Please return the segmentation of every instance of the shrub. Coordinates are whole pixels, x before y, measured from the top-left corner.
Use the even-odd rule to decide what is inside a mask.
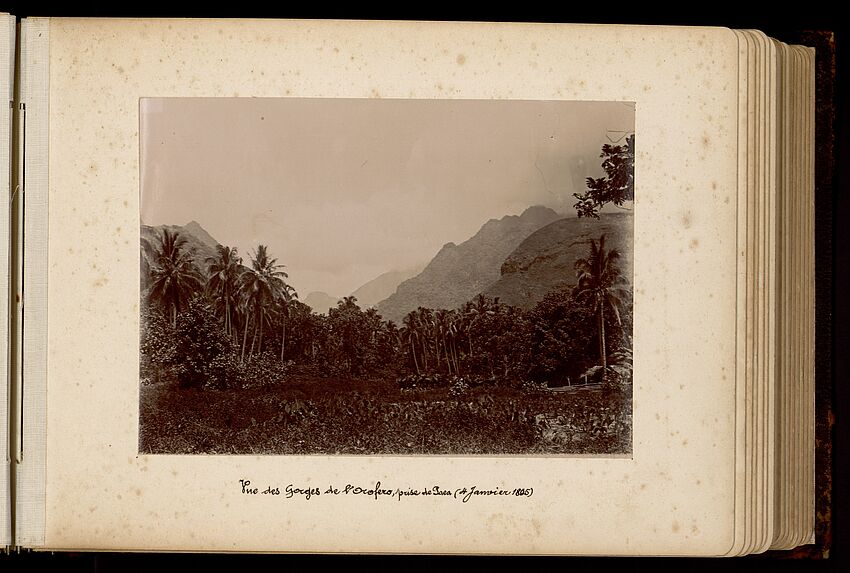
[[[293,361],[282,362],[274,353],[268,352],[263,353],[253,357],[247,362],[240,365],[237,369],[238,383],[241,388],[262,387],[280,383],[288,379],[293,366]]]
[[[466,380],[461,377],[453,380],[450,390],[450,394],[456,396],[464,393],[469,390],[469,385]]]
[[[235,372],[234,366],[235,352],[231,340],[223,331],[211,308],[200,298],[195,298],[190,304],[187,310],[178,315],[175,336],[176,359],[174,368],[180,387],[226,387],[231,386]]]
[[[438,373],[433,374],[410,374],[397,379],[398,387],[404,390],[423,390],[435,388],[440,388],[449,386],[455,377],[447,377]]]
[[[173,368],[176,362],[177,354],[175,342],[175,331],[170,322],[161,313],[150,310],[145,305],[141,316],[140,349],[140,379],[153,383],[171,380],[174,374]]]

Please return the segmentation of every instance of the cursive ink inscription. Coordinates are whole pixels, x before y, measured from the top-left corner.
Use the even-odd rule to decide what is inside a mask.
[[[258,492],[258,488],[251,488],[251,481],[249,480],[240,479],[239,481],[241,485],[242,493],[249,495],[256,495]]]
[[[262,484],[266,487],[262,491],[248,479],[239,479],[241,494],[247,496],[279,496],[285,499],[299,498],[308,501],[316,498],[355,497],[377,501],[381,499],[393,499],[397,501],[415,498],[450,499],[457,500],[464,504],[478,498],[531,498],[535,488],[527,487],[506,488],[502,487],[483,487],[476,485],[468,485],[464,487],[448,487],[440,485],[433,485],[420,488],[412,487],[388,487],[378,480],[372,484],[347,484],[338,486],[331,484],[324,488],[307,485],[288,484],[284,487]]]
[[[286,497],[288,499],[297,496],[303,496],[306,500],[310,500],[314,496],[319,496],[320,492],[319,488],[305,487],[307,488],[296,487],[290,484],[285,487]]]

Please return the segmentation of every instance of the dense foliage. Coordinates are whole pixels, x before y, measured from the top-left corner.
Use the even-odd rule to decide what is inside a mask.
[[[454,310],[420,308],[408,314],[401,327],[382,319],[373,308],[362,310],[351,296],[344,299],[326,315],[316,314],[297,299],[262,311],[250,307],[247,316],[232,308],[230,319],[216,312],[217,306],[199,291],[183,311],[176,314],[176,325],[154,306],[144,307],[141,343],[143,377],[151,381],[170,379],[185,387],[221,388],[259,383],[251,377],[268,378],[265,372],[286,364],[303,367],[320,376],[342,376],[365,379],[379,377],[401,380],[404,376],[485,378],[507,384],[517,381],[536,380],[555,386],[577,383],[589,368],[605,363],[608,355],[630,345],[631,318],[629,292],[620,285],[618,295],[584,296],[586,289],[561,289],[553,291],[529,311],[481,296]],[[228,322],[239,324],[242,333],[235,335]]]
[[[625,453],[631,450],[631,395],[626,388],[590,386],[563,393],[485,385],[466,390],[461,399],[445,387],[404,391],[374,383],[360,383],[356,390],[346,389],[351,381],[334,378],[314,379],[302,376],[288,384],[264,388],[235,389],[213,392],[191,389],[174,392],[155,385],[141,387],[141,419],[140,452],[148,453],[193,454],[448,454],[466,455],[488,453],[513,454]]]
[[[588,217],[599,218],[599,210],[605,205],[609,203],[620,206],[626,201],[634,201],[634,172],[635,150],[635,135],[631,134],[626,138],[625,145],[604,145],[600,156],[604,159],[602,166],[606,173],[606,177],[600,178],[586,178],[587,188],[583,194],[573,193],[578,202],[574,205],[579,217]]]
[[[530,310],[524,310],[481,295],[457,309],[418,309],[408,314],[401,325],[383,320],[374,308],[362,310],[352,296],[342,300],[325,315],[313,313],[284,282],[284,275],[264,247],[258,248],[251,268],[242,267],[234,249],[222,248],[206,272],[184,267],[198,281],[196,291],[179,290],[179,304],[159,298],[169,291],[149,289],[142,305],[141,359],[142,387],[142,449],[149,452],[328,453],[428,453],[541,452],[620,453],[629,451],[631,442],[631,290],[617,269],[617,252],[606,250],[604,237],[589,243],[588,256],[576,262],[576,287],[555,289]],[[546,388],[566,385],[588,390],[556,394]],[[191,284],[177,276],[175,283]]]
[[[586,241],[586,256],[576,259],[572,286],[554,288],[531,309],[517,308],[481,294],[454,309],[416,308],[399,323],[384,320],[375,308],[362,309],[354,297],[346,297],[326,314],[317,314],[299,300],[282,267],[263,244],[256,247],[246,265],[235,248],[220,246],[200,269],[186,239],[167,229],[155,241],[143,239],[141,320],[142,450],[151,452],[322,453],[428,453],[629,452],[631,445],[632,287],[620,270],[620,253],[606,246],[605,235]],[[576,206],[580,216],[597,216],[600,207],[633,198],[634,135],[622,146],[604,146],[606,178],[588,181],[588,190]]]

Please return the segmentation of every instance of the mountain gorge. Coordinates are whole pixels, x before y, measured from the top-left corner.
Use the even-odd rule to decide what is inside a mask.
[[[311,308],[315,313],[322,314],[328,314],[329,309],[336,307],[340,299],[334,297],[323,291],[313,291],[306,295],[301,302],[302,302]]]
[[[382,274],[355,290],[352,294],[357,300],[357,304],[363,309],[376,306],[395,292],[399,284],[419,274],[425,268],[420,266],[416,268],[403,271],[390,271]]]
[[[599,241],[601,235],[605,235],[605,249],[616,249],[620,253],[619,266],[628,279],[632,282],[633,254],[632,242],[633,232],[633,216],[631,212],[600,214],[600,219],[570,217],[561,219],[543,227],[530,235],[506,258],[501,266],[501,276],[483,291],[486,296],[499,299],[507,304],[528,309],[532,307],[554,288],[576,284],[575,261],[588,256],[590,239]]]
[[[528,208],[520,215],[512,215],[487,221],[473,237],[459,244],[447,243],[424,268],[385,272],[351,293],[363,309],[375,306],[384,319],[400,324],[406,314],[419,307],[453,309],[461,306],[481,293],[513,306],[531,308],[553,289],[576,284],[575,260],[588,256],[590,239],[598,241],[601,235],[606,235],[606,248],[619,250],[621,269],[631,282],[633,263],[633,216],[631,212],[601,213],[599,219],[564,217],[549,208],[537,206]],[[148,288],[150,268],[156,263],[152,258],[164,230],[178,233],[185,238],[194,263],[203,272],[207,267],[207,258],[216,256],[217,241],[196,222],[192,221],[184,225],[141,226],[141,285],[143,293]],[[300,298],[317,313],[325,314],[341,300],[319,290]]]
[[[432,308],[457,308],[483,291],[499,278],[503,262],[527,237],[539,229],[561,218],[554,210],[536,205],[527,209],[520,215],[511,215],[489,221],[470,239],[460,244],[446,243],[420,274],[401,283],[393,294],[378,304],[377,309],[384,318],[399,323],[407,313],[421,306]]]

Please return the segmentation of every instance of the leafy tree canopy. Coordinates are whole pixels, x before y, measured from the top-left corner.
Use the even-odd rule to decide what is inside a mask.
[[[604,158],[602,166],[606,173],[606,177],[596,179],[587,177],[587,190],[582,194],[574,193],[574,197],[578,200],[574,205],[579,217],[588,217],[599,218],[599,210],[610,202],[620,207],[625,201],[634,200],[634,178],[635,136],[633,134],[626,138],[625,145],[603,145],[600,157]]]

